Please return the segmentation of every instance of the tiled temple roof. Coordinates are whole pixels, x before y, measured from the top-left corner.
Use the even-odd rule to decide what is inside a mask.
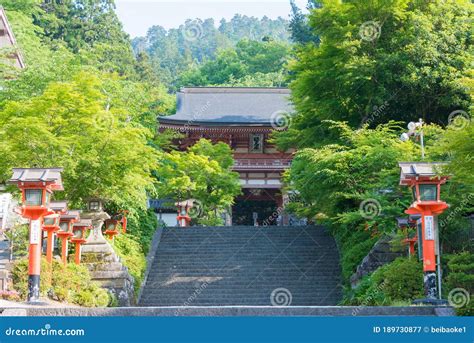
[[[233,125],[270,126],[279,116],[292,113],[293,109],[289,99],[290,94],[290,90],[285,88],[251,88],[229,87],[191,87],[182,89],[177,94],[177,109],[176,114],[158,118],[159,122],[165,124],[185,124],[190,126],[203,124],[212,126]]]

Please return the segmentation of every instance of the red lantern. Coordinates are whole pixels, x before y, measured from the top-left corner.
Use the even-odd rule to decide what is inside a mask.
[[[60,214],[64,214],[67,210],[67,201],[57,201],[53,202],[50,202],[50,209],[54,211],[55,214],[43,217],[43,230],[47,232],[47,238],[46,257],[48,262],[52,264],[52,256],[54,244],[54,236],[57,231],[59,231],[60,219]]]
[[[55,213],[55,214],[50,215],[43,217],[43,229],[47,234],[46,260],[50,263],[52,263],[52,256],[54,240],[54,233],[58,231],[59,231],[60,227],[59,228],[60,215]]]
[[[58,236],[61,240],[61,258],[64,265],[68,264],[67,263],[68,243],[69,238],[73,235],[73,224],[79,220],[80,216],[80,212],[71,210],[64,214],[60,215],[60,221],[59,225],[60,229],[57,233]]]
[[[76,264],[80,264],[81,258],[81,245],[86,242],[86,231],[92,227],[92,221],[89,219],[81,219],[80,221],[74,224],[73,225],[73,236],[71,236],[71,242],[75,244],[76,245],[75,254],[75,262]]]
[[[115,236],[119,234],[118,228],[120,223],[120,221],[112,218],[113,219],[107,219],[105,222],[105,234],[110,238],[108,239],[113,239]]]
[[[185,227],[189,226],[191,221],[191,217],[189,215],[189,210],[193,207],[194,201],[194,199],[184,200],[186,201],[177,202],[175,205],[177,206],[178,214],[177,216],[178,226]]]
[[[9,182],[17,185],[22,193],[22,204],[19,213],[25,218],[30,219],[29,265],[28,296],[28,301],[33,302],[39,301],[40,279],[41,241],[41,231],[42,217],[53,214],[55,212],[49,208],[51,195],[55,190],[63,190],[61,175],[62,168],[14,168],[12,177]]]
[[[439,176],[437,173],[439,168],[445,165],[444,163],[412,162],[399,163],[401,170],[400,181],[400,185],[405,185],[411,187],[414,201],[409,208],[404,212],[410,215],[421,215],[421,230],[422,252],[426,299],[419,301],[432,303],[436,301],[436,294],[437,292],[436,281],[437,259],[438,261],[438,269],[440,268],[439,263],[440,256],[438,236],[437,216],[442,213],[449,207],[447,203],[441,200],[440,195],[441,185],[446,183],[450,176]],[[438,294],[441,295],[441,278],[438,276]]]

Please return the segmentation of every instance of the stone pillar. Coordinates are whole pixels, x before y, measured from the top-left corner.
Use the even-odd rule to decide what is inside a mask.
[[[104,288],[108,289],[117,298],[119,306],[131,306],[135,304],[134,293],[134,279],[129,273],[127,268],[123,265],[112,247],[102,234],[102,227],[105,220],[110,219],[110,216],[101,210],[100,212],[87,212],[81,214],[81,218],[92,219],[93,227],[86,242],[82,246],[82,264],[88,267],[91,273],[92,280],[97,282]]]

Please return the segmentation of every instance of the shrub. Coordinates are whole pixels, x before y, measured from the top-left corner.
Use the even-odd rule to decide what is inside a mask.
[[[390,305],[410,302],[415,299],[423,297],[423,277],[422,264],[414,258],[398,258],[394,261],[379,268],[371,274],[362,279],[358,286],[350,293],[344,303],[350,305],[361,305],[365,306],[378,305]]]
[[[99,287],[97,283],[91,281],[90,273],[86,267],[81,265],[69,264],[65,266],[61,263],[55,260],[50,264],[42,257],[41,266],[41,274],[40,295],[46,297],[59,301],[77,304],[82,306],[93,307],[107,306],[112,301],[108,291]],[[14,288],[18,291],[19,297],[24,300],[27,296],[28,272],[28,259],[23,259],[14,263],[12,274]]]
[[[474,254],[467,252],[463,252],[458,254],[448,255],[444,257],[447,261],[447,275],[445,279],[445,285],[444,289],[445,295],[455,306],[457,314],[465,316],[474,316]],[[462,298],[456,299],[453,293],[450,297],[451,291],[458,288],[463,289],[469,294],[468,298]],[[456,307],[458,305],[463,305],[460,307]]]
[[[19,301],[21,300],[20,296],[18,292],[13,290],[14,291],[9,290],[3,291],[0,290],[0,299],[2,299],[12,301]]]
[[[146,269],[146,257],[144,252],[139,242],[133,239],[134,237],[128,234],[120,234],[115,237],[113,242],[113,246],[115,251],[120,258],[123,263],[128,269],[129,273],[133,276],[134,280],[134,285],[135,293],[137,293],[143,280]]]
[[[423,287],[423,273],[422,264],[415,258],[398,258],[388,265],[383,275],[385,284],[384,291],[392,300],[412,300],[423,297],[424,292]]]
[[[135,210],[129,214],[129,218],[127,230],[127,234],[135,241],[139,242],[145,256],[147,254],[154,234],[158,225],[158,221],[156,215],[151,208],[145,211],[143,210]]]
[[[26,299],[28,292],[28,259],[22,259],[15,262],[12,269],[11,274],[14,287],[17,292],[18,292],[21,299]],[[41,258],[41,268],[40,291],[40,296],[46,296],[50,293],[52,286],[51,281],[51,265],[47,262],[45,258]]]
[[[341,248],[340,255],[341,253],[341,264],[342,274],[343,280],[348,281],[353,273],[356,271],[357,266],[361,263],[363,259],[370,251],[374,245],[377,241],[377,237],[372,238],[366,233],[357,232],[349,238],[343,238],[346,242]]]
[[[29,226],[24,224],[16,224],[11,229],[7,230],[5,234],[11,245],[13,254],[16,257],[22,257],[28,255],[29,239]]]

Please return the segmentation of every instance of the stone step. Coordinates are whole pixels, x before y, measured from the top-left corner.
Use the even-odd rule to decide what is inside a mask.
[[[193,295],[193,304],[200,304],[212,306],[237,305],[271,305],[270,297],[273,290],[284,287],[289,290],[295,303],[299,305],[333,305],[338,303],[342,296],[342,289],[339,284],[340,280],[339,254],[334,239],[322,227],[235,227],[165,228],[146,281],[139,304],[145,306],[155,305],[170,306],[183,304]]]
[[[129,276],[128,272],[124,270],[120,271],[93,271],[89,274],[91,274],[91,278],[95,280],[105,279],[124,278],[128,278]]]
[[[91,271],[120,271],[124,268],[121,262],[108,262],[106,263],[81,263],[85,266]]]

